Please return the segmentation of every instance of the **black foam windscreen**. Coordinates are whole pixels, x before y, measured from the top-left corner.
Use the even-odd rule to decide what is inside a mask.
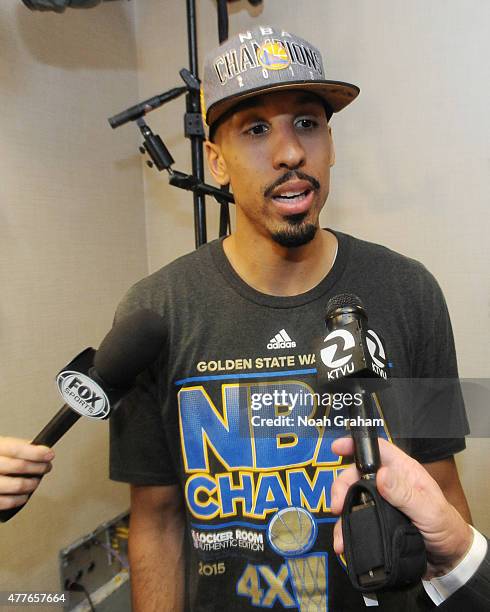
[[[163,347],[165,339],[165,324],[161,316],[149,310],[143,309],[132,314],[118,322],[106,336],[102,342],[94,358],[94,367],[97,373],[105,383],[115,388],[126,388],[132,385],[135,377],[155,360]]]
[[[336,309],[343,307],[359,307],[364,309],[362,302],[359,297],[354,294],[345,293],[339,294],[333,297],[328,301],[326,309],[326,318],[329,318]]]

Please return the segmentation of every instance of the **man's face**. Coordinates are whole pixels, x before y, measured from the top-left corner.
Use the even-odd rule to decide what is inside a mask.
[[[269,93],[243,102],[220,124],[216,131],[214,143],[206,142],[206,148],[210,169],[215,179],[221,184],[231,183],[237,207],[237,232],[251,238],[255,232],[263,235],[286,247],[296,247],[307,243],[313,238],[319,225],[319,215],[328,195],[330,170],[334,160],[333,145],[324,106],[320,98],[314,95],[299,91]]]

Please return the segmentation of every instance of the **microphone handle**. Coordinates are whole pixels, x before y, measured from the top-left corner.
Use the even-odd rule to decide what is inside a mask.
[[[381,464],[376,428],[366,425],[367,421],[375,418],[373,407],[373,400],[371,394],[364,389],[358,387],[355,392],[360,395],[362,400],[360,405],[350,404],[349,417],[361,423],[358,425],[351,425],[350,429],[354,443],[354,453],[356,466],[363,479],[371,479],[375,480],[377,472]]]
[[[56,414],[41,431],[37,434],[32,443],[38,445],[45,445],[51,447],[68,431],[81,416],[65,403]],[[14,516],[24,507],[31,497],[32,493],[30,493],[27,501],[23,505],[8,509],[0,510],[0,522],[6,522]],[[30,477],[35,475],[23,474],[9,474],[13,477]],[[42,479],[43,476],[36,475],[34,476]]]
[[[73,410],[68,404],[64,404],[60,410],[56,414],[48,423],[37,435],[33,440],[31,444],[53,446],[81,417],[81,415]]]

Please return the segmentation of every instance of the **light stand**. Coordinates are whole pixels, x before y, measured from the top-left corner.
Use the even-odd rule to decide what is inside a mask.
[[[227,186],[220,189],[204,183],[203,142],[205,135],[201,112],[200,95],[200,84],[198,72],[198,57],[195,0],[186,0],[188,44],[189,69],[182,69],[179,73],[185,84],[153,97],[109,118],[109,123],[114,129],[130,121],[136,121],[143,138],[142,153],[147,153],[150,158],[146,163],[151,167],[155,166],[159,171],[167,170],[169,177],[169,184],[193,192],[194,214],[195,244],[196,248],[207,242],[205,195],[213,196],[220,204],[220,236],[226,236],[230,229],[229,202],[233,203],[234,199]],[[149,112],[178,97],[186,92],[186,112],[184,118],[184,136],[191,140],[192,174],[188,175],[172,168],[174,161],[169,151],[158,134],[154,134],[143,118]],[[218,28],[220,44],[228,38],[228,17],[227,0],[218,0]],[[248,1],[253,5],[260,4],[260,0]]]

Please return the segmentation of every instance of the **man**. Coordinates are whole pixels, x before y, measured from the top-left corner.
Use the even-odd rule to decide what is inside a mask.
[[[203,95],[209,132],[206,151],[210,172],[221,186],[230,183],[236,200],[236,230],[223,241],[216,241],[158,271],[132,288],[117,311],[120,318],[139,308],[154,308],[168,320],[168,341],[158,361],[112,421],[111,476],[132,483],[130,558],[135,609],[179,609],[186,581],[186,610],[278,608],[354,610],[364,607],[364,598],[349,585],[342,561],[333,551],[329,491],[341,462],[330,452],[330,439],[346,433],[345,428],[300,430],[296,417],[334,413],[334,407],[308,400],[317,386],[314,356],[317,341],[324,337],[324,310],[329,298],[341,292],[355,292],[364,302],[373,327],[383,335],[389,348],[393,376],[401,378],[449,378],[457,375],[452,334],[445,304],[438,285],[421,265],[385,249],[333,231],[319,230],[319,216],[329,192],[330,170],[335,158],[329,118],[357,96],[356,86],[326,80],[319,52],[307,42],[283,31],[262,27],[235,36],[205,59]],[[465,446],[460,436],[404,440],[405,448],[426,466],[453,505],[469,520],[469,514],[452,456]],[[431,397],[412,413],[402,408],[394,395],[379,398],[388,427],[433,413]],[[286,508],[302,509],[288,518],[312,537],[303,543],[286,543],[276,535]],[[410,592],[378,595],[380,609],[412,609],[414,594]],[[444,401],[444,420],[453,420],[464,408],[457,388]]]
[[[364,598],[349,586],[342,559],[334,553],[330,489],[342,463],[331,451],[331,440],[347,433],[346,428],[299,427],[298,417],[327,416],[336,409],[345,416],[345,409],[330,403],[331,395],[316,396],[315,348],[324,335],[324,310],[330,296],[353,291],[363,300],[374,328],[382,334],[389,348],[394,378],[452,378],[457,376],[452,333],[444,300],[437,284],[423,266],[389,250],[319,226],[319,215],[329,193],[330,168],[335,158],[329,119],[358,96],[358,87],[325,79],[321,57],[313,46],[288,32],[260,27],[234,37],[207,57],[202,86],[210,135],[205,147],[210,170],[218,184],[231,184],[236,202],[236,229],[230,237],[209,244],[144,279],[130,290],[116,312],[118,319],[141,307],[160,312],[168,323],[167,342],[157,362],[142,376],[111,422],[111,477],[131,484],[130,556],[134,610],[248,610],[257,608],[355,610],[364,608]],[[452,455],[464,448],[463,429],[435,440],[405,437],[404,446],[435,478],[448,500],[470,521],[469,514]],[[398,396],[380,393],[378,410],[387,421],[379,435],[390,437],[388,428],[410,420],[423,421],[437,397],[428,392],[411,414],[400,404]],[[379,609],[413,610],[414,591],[379,595]],[[444,421],[465,420],[458,387],[444,397]]]

